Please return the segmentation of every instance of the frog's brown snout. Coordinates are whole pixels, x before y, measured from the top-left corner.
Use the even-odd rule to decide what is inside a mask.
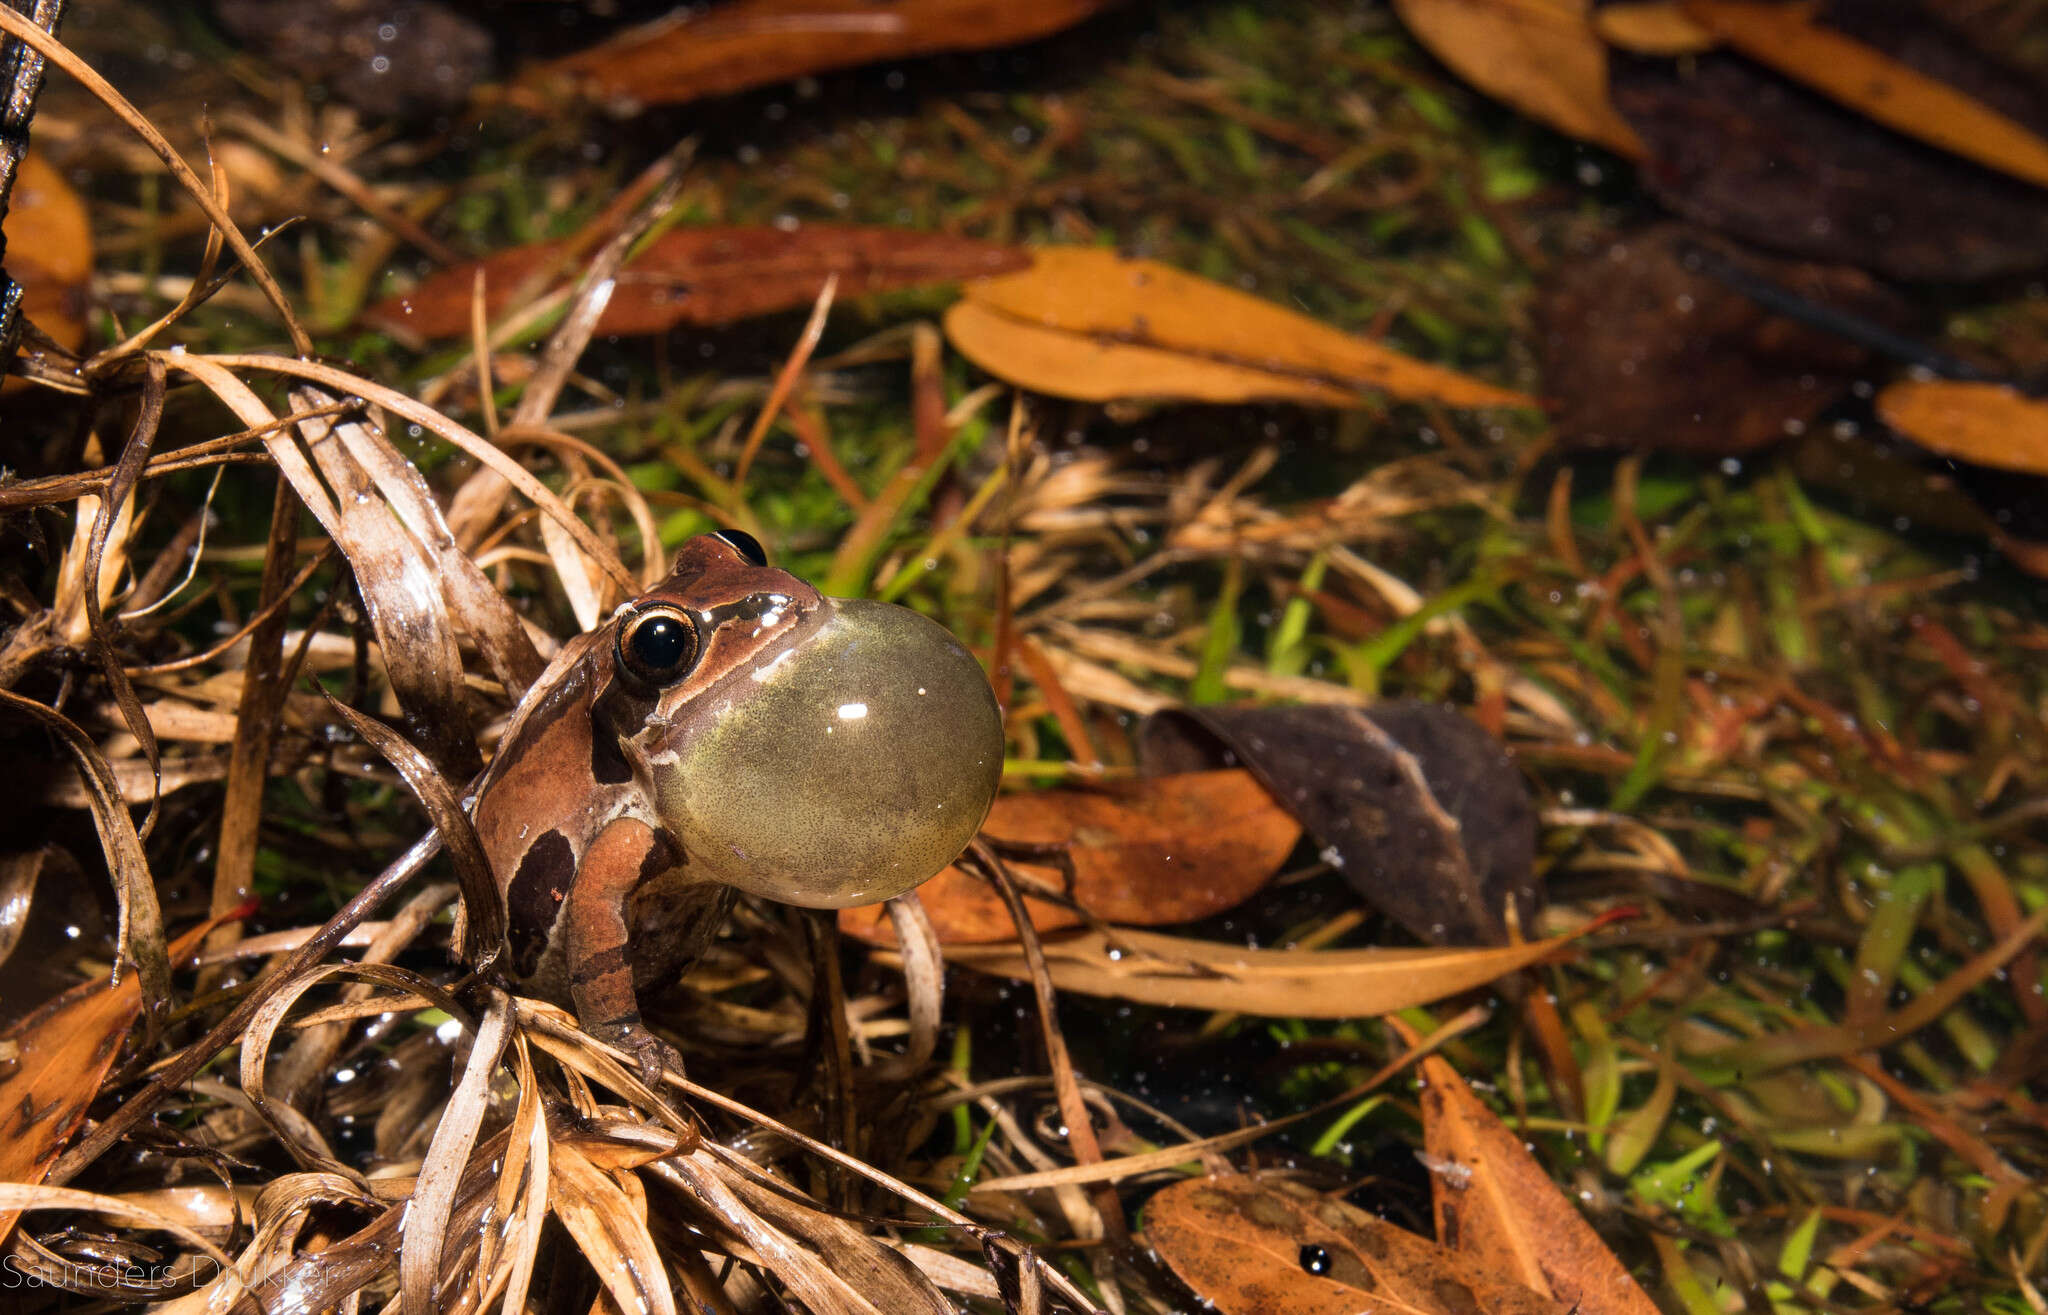
[[[972,655],[944,628],[908,608],[865,600],[828,600],[829,614],[808,638],[747,675],[660,787],[663,818],[682,841],[696,872],[764,896],[811,907],[838,907],[884,900],[913,888],[947,865],[970,841],[989,810],[1000,778],[1004,744],[1001,720],[989,683]]]

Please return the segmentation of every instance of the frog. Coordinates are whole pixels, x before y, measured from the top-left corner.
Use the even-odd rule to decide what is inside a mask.
[[[1001,712],[980,663],[948,630],[910,607],[830,596],[771,564],[755,537],[729,528],[683,542],[665,579],[559,649],[514,712],[479,783],[470,815],[505,906],[504,969],[527,992],[571,1007],[585,1031],[626,1055],[650,1083],[683,1067],[680,1055],[645,1026],[640,993],[675,978],[715,937],[740,893],[819,910],[874,903],[903,895],[943,869],[973,840],[997,793],[1005,747]]]

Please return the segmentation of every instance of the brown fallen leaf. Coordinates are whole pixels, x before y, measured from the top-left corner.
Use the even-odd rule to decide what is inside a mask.
[[[141,1012],[140,975],[130,971],[116,984],[103,979],[74,987],[14,1023],[0,1039],[14,1047],[15,1061],[0,1079],[0,1182],[38,1183],[78,1128],[119,1053],[121,1042]],[[168,953],[172,965],[184,964],[197,952],[206,935],[221,923],[247,917],[255,910],[253,902],[194,928],[173,942]],[[0,1211],[0,1240],[4,1240],[20,1214]]]
[[[1800,432],[1857,379],[1871,357],[1866,348],[1771,311],[1714,274],[1714,264],[1801,295],[1818,306],[1898,329],[1905,324],[1906,307],[1869,276],[1852,268],[1775,261],[1744,252],[1679,225],[1664,224],[1619,236],[1599,252],[1557,268],[1546,281],[1537,308],[1546,387],[1558,400],[1558,432],[1575,446],[1723,454],[1753,451]]]
[[[1905,380],[1888,385],[1878,396],[1875,407],[1885,423],[1931,453],[1978,465],[2048,477],[2048,400],[2028,396],[2005,384],[1944,380]]]
[[[706,10],[685,9],[622,33],[598,45],[540,66],[527,80],[532,86],[566,78],[584,94],[629,112],[642,106],[678,104],[702,97],[727,94],[804,75],[877,61],[1016,44],[1045,36],[1082,21],[1107,5],[1105,0],[899,0],[880,6],[872,0],[738,0]]]
[[[1192,706],[1152,714],[1139,729],[1141,756],[1148,770],[1174,772],[1221,763],[1242,764],[1310,831],[1363,899],[1422,939],[1437,943],[1506,943],[1510,938],[1506,911],[1512,903],[1517,926],[1532,927],[1539,903],[1534,873],[1536,819],[1525,779],[1495,739],[1456,710],[1412,700],[1390,700],[1365,708],[1342,706]]]
[[[953,346],[993,375],[1049,395],[1092,401],[1151,399],[1227,402],[1286,400],[1349,407],[1366,390],[1457,406],[1535,406],[1534,398],[1419,361],[1244,293],[1153,261],[1129,258],[1100,248],[1050,247],[1037,249],[1030,270],[970,282],[944,322]]]
[[[1814,23],[1814,7],[1807,4],[1757,3],[1746,0],[1682,0],[1684,15],[1744,55],[1782,73],[1892,129],[2039,186],[2048,187],[2048,142],[1989,106],[1842,33]]]
[[[1592,0],[1395,0],[1395,10],[1417,40],[1474,87],[1543,123],[1577,139],[1598,144],[1633,160],[1645,155],[1642,144],[1608,99],[1607,52],[1588,19]]]
[[[1438,1238],[1444,1245],[1588,1315],[1657,1315],[1656,1305],[1537,1162],[1524,1143],[1472,1091],[1446,1060],[1432,1055],[1422,1060],[1422,1105],[1426,1154],[1429,1158]]]
[[[1652,0],[1646,3],[1624,3],[1604,5],[1594,11],[1592,21],[1595,32],[1609,45],[1635,54],[1666,57],[1703,52],[1719,45],[1718,37],[1685,16],[1679,0]]]
[[[1246,771],[1212,771],[1151,778],[1092,790],[1048,790],[999,797],[981,832],[1000,851],[1061,846],[1072,867],[1072,898],[1099,919],[1123,924],[1154,925],[1193,921],[1231,908],[1265,885],[1297,843],[1301,828]],[[1006,904],[986,883],[952,866],[918,889],[920,900],[943,944],[1013,941],[1015,932]],[[839,914],[842,931],[873,944],[895,944],[891,921],[880,904],[846,909]],[[1055,861],[1009,858],[1014,874],[1062,892],[1068,877]],[[1080,917],[1061,906],[1027,899],[1034,926],[1043,932],[1076,925]]]
[[[1121,928],[1111,935],[1093,932],[1047,938],[1044,948],[1052,981],[1059,989],[1162,1006],[1247,1013],[1275,1017],[1349,1018],[1376,1015],[1423,1004],[1484,985],[1498,977],[1561,952],[1572,936],[1516,945],[1478,948],[1259,949]],[[1020,949],[1014,944],[949,947],[948,964],[1027,981],[1031,973]]]
[[[93,243],[85,204],[56,169],[39,154],[31,151],[21,162],[4,222],[6,270],[23,289],[22,314],[53,340],[73,352],[86,342],[89,283],[93,265]]]
[[[1690,221],[1760,247],[1829,263],[1850,264],[1908,281],[1971,281],[2029,272],[2048,265],[2048,196],[2042,190],[1902,136],[1735,54],[1710,51],[1682,61],[1630,60],[1618,62],[1612,76],[1615,102],[1650,148],[1640,178],[1660,202]],[[1977,80],[1994,90],[2000,84],[1983,59],[1934,33],[1914,32],[1914,46],[1977,62]]]
[[[786,230],[774,227],[715,227],[672,230],[659,236],[626,266],[597,325],[598,334],[653,335],[683,324],[712,325],[812,304],[829,277],[839,277],[839,298],[1020,269],[1029,264],[1028,252],[954,235],[895,228],[813,224]],[[495,319],[518,291],[562,259],[563,243],[547,242],[506,249],[479,261],[440,270],[409,292],[386,300],[364,312],[369,324],[419,341],[469,334],[474,277],[480,269],[486,279],[485,309]],[[567,283],[577,270],[564,267],[553,281]]]
[[[1357,1315],[1361,1310],[1394,1315],[1565,1315],[1565,1306],[1484,1262],[1433,1243],[1351,1205],[1275,1175],[1201,1178],[1175,1183],[1151,1197],[1144,1214],[1145,1240],[1194,1292],[1224,1315]]]

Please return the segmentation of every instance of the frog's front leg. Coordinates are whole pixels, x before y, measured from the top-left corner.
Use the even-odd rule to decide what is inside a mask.
[[[607,824],[585,851],[563,908],[570,995],[579,1019],[590,1033],[632,1057],[649,1086],[657,1085],[663,1067],[681,1074],[684,1064],[675,1050],[654,1036],[642,1022],[628,950],[627,902],[641,882],[667,871],[674,863],[674,851],[667,838],[641,820],[621,817]]]

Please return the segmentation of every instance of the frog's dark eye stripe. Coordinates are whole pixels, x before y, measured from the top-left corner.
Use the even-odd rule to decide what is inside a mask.
[[[633,682],[650,689],[667,686],[684,677],[695,663],[700,648],[696,628],[687,616],[671,608],[651,607],[628,618],[617,633],[617,664]]]
[[[757,539],[743,531],[731,529],[724,529],[714,533],[713,537],[718,538],[736,550],[753,566],[762,567],[767,566],[767,557],[764,549]]]

